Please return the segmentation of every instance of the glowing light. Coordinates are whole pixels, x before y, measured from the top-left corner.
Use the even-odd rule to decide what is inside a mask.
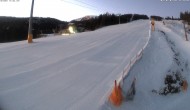
[[[69,35],[71,34],[65,33],[61,34],[65,36]]]
[[[69,26],[69,31],[71,34],[75,33],[73,27],[71,26]]]

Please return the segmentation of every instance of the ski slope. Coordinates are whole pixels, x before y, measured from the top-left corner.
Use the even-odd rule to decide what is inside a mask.
[[[133,67],[128,74],[124,81],[124,85],[123,85],[122,89],[125,93],[129,89],[133,79],[136,78],[136,95],[134,96],[134,100],[130,101],[123,101],[122,105],[118,107],[115,107],[107,101],[102,106],[102,110],[189,110],[190,108],[189,104],[190,98],[190,92],[189,85],[186,92],[182,91],[178,93],[170,93],[167,95],[160,95],[158,91],[165,86],[165,79],[166,75],[175,73],[178,71],[182,76],[189,84],[190,80],[190,42],[185,40],[184,31],[183,25],[181,21],[174,21],[176,20],[169,21],[165,20],[165,25],[163,25],[162,21],[155,21],[155,31],[151,32],[151,36],[148,44],[143,53],[142,59],[135,63]],[[190,38],[190,34],[188,34],[188,38]]]
[[[112,88],[114,80],[121,76],[120,72],[130,60],[145,44],[148,40],[149,22],[148,20],[138,20],[130,23],[106,27],[100,29],[92,32],[86,32],[78,34],[74,34],[66,37],[60,36],[54,36],[46,38],[35,39],[33,44],[28,44],[24,41],[0,44],[0,109],[5,110],[95,110],[99,109],[104,102],[108,91]]]

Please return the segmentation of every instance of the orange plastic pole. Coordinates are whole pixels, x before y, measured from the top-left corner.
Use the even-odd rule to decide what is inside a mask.
[[[153,18],[151,21],[151,30],[154,31],[155,29],[155,23]]]
[[[188,85],[187,80],[184,80],[183,82],[182,89],[185,93],[187,91]]]
[[[114,87],[109,97],[109,101],[114,105],[116,106],[120,106],[122,103],[122,98],[123,100],[122,96],[122,92],[120,91],[122,91],[120,86],[121,85],[117,86],[117,82],[115,79]]]
[[[123,99],[122,94],[122,89],[120,85],[120,83],[117,88],[118,88],[118,102],[120,106],[121,104]]]
[[[33,41],[33,34],[28,34],[28,40],[27,38],[28,42],[28,43],[32,43]]]

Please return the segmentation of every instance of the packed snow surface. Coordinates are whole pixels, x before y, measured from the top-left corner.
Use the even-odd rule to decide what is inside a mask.
[[[121,71],[134,55],[144,46],[148,39],[149,29],[149,20],[140,20],[138,21],[134,21],[130,23],[106,27],[97,30],[92,32],[87,32],[78,34],[74,34],[66,37],[60,36],[49,37],[47,38],[35,39],[33,44],[28,44],[24,41],[0,44],[0,109],[5,110],[96,110],[101,108],[105,101],[108,91],[112,88],[114,80],[121,76]],[[142,89],[144,86],[148,86],[144,88],[151,88],[144,83],[144,85],[138,84],[136,85]],[[137,94],[147,96],[149,99],[148,93],[144,94],[140,90]],[[139,99],[138,103],[142,102],[141,107],[145,103],[144,99]],[[139,73],[139,77],[143,78],[145,74]],[[151,62],[156,64],[157,60],[151,60]],[[148,84],[148,79],[144,77],[144,79]],[[151,66],[150,64],[148,67],[143,70],[145,71]],[[161,46],[157,48],[166,48]],[[164,65],[159,64],[162,68]],[[155,49],[152,54],[156,51]],[[155,45],[160,45],[156,43]],[[128,106],[133,106],[129,104]]]
[[[120,107],[115,107],[108,101],[108,97],[114,85],[114,80],[119,78],[123,74],[121,72],[134,56],[139,52],[149,39],[149,20],[138,20],[130,23],[106,27],[97,30],[92,32],[88,32],[66,36],[54,36],[46,38],[35,39],[33,44],[29,44],[25,41],[10,43],[6,43],[0,44],[0,110],[99,110],[181,110],[189,110],[190,90],[189,92],[189,87],[186,92],[165,95],[161,95],[157,92],[165,85],[164,80],[167,74],[171,74],[171,72],[179,71],[185,80],[189,83],[190,81],[190,42],[185,40],[182,21],[165,21],[165,25],[161,22],[155,22],[155,31],[151,32],[151,36],[147,46],[143,52],[142,58],[135,63],[124,80],[122,88],[125,92],[129,89],[133,79],[136,78],[136,95],[132,101],[124,101]],[[188,37],[190,40],[190,36],[188,33]]]

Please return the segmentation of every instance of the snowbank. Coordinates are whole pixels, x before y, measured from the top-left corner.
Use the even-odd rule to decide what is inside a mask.
[[[170,94],[166,96],[164,95],[160,95],[157,93],[153,92],[153,90],[159,91],[164,85],[164,80],[169,71],[174,70],[180,69],[185,79],[189,82],[190,80],[189,70],[190,66],[189,65],[190,53],[189,48],[190,50],[190,43],[184,40],[184,39],[179,32],[183,27],[177,24],[181,22],[177,21],[168,22],[170,23],[166,22],[166,26],[161,23],[163,22],[156,22],[156,31],[152,33],[152,36],[148,45],[144,52],[142,59],[134,65],[130,72],[128,77],[124,80],[124,84],[123,88],[126,93],[129,88],[135,76],[136,78],[136,93],[135,97],[133,101],[128,101],[123,103],[121,107],[115,107],[108,103],[104,103],[103,109],[132,110],[181,110],[179,109],[185,110],[189,110],[189,106],[190,94],[189,87],[187,92],[182,92],[175,94]],[[181,62],[180,66],[176,64],[175,58],[175,53],[179,53],[179,59]]]

